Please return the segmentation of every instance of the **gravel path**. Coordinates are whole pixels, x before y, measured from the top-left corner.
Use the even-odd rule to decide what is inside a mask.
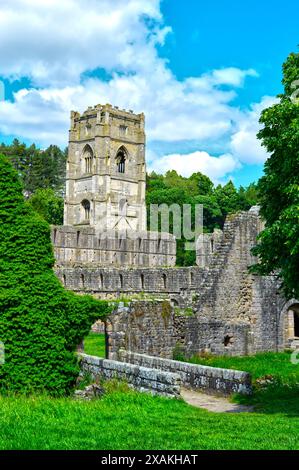
[[[250,412],[254,411],[253,406],[242,405],[231,403],[227,398],[209,395],[202,393],[186,389],[182,389],[181,394],[182,398],[189,404],[195,407],[203,408],[212,412],[225,413],[239,413]]]

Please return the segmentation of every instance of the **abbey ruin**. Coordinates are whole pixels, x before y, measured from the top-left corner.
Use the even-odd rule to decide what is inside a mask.
[[[64,226],[51,229],[56,261],[56,273],[66,288],[79,293],[89,293],[98,298],[120,300],[119,305],[106,322],[106,329],[109,359],[118,359],[125,351],[169,358],[177,351],[186,356],[207,352],[212,354],[243,355],[264,351],[277,351],[297,346],[299,341],[299,300],[285,299],[279,288],[279,280],[274,276],[261,277],[249,273],[248,267],[256,262],[250,251],[263,227],[257,208],[228,217],[222,231],[216,229],[213,234],[201,235],[197,241],[197,266],[185,268],[176,267],[176,241],[174,236],[166,233],[150,232],[146,230],[145,184],[146,176],[144,116],[109,105],[97,105],[81,114],[72,111],[67,168]]]

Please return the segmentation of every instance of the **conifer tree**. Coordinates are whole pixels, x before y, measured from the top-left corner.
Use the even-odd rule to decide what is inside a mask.
[[[78,296],[65,290],[53,271],[54,260],[49,226],[24,200],[21,184],[16,171],[5,157],[0,155],[0,338],[5,348],[5,363],[0,366],[0,389],[25,393],[44,390],[54,394],[63,394],[69,391],[78,374],[78,367],[75,349],[89,331],[93,322],[97,319],[104,318],[111,309],[106,302],[96,300],[89,296]]]

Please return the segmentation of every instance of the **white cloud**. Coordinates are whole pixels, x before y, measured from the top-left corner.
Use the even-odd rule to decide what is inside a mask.
[[[0,18],[0,71],[4,77],[30,77],[36,85],[45,85],[78,83],[80,76],[83,72],[97,68],[127,70],[128,68],[135,70],[137,66],[142,67],[142,57],[147,55],[147,50],[154,49],[156,42],[161,43],[169,30],[159,26],[161,15],[159,7],[160,0],[90,0],[81,1],[75,0],[2,0]],[[144,21],[145,15],[151,18],[153,25],[149,28]],[[130,61],[133,56],[135,61]]]
[[[11,79],[26,77],[31,80],[32,88],[21,90],[14,95],[14,101],[0,101],[0,133],[11,134],[45,145],[52,143],[66,146],[70,109],[83,111],[90,105],[109,102],[122,108],[146,112],[147,140],[178,144],[182,141],[200,142],[196,151],[185,155],[181,152],[166,155],[152,163],[152,167],[164,171],[173,168],[183,174],[201,171],[216,180],[238,168],[239,162],[252,163],[264,161],[266,156],[255,138],[260,110],[271,103],[271,98],[266,98],[248,110],[242,111],[233,103],[238,88],[243,87],[247,77],[257,77],[254,69],[243,70],[231,67],[211,71],[200,76],[178,80],[169,68],[167,61],[158,56],[157,44],[162,44],[172,28],[164,24],[160,9],[160,0],[87,0],[81,2],[69,0],[2,0],[0,16],[0,76]],[[217,158],[202,150],[212,144],[223,145],[223,155]],[[110,75],[110,79],[100,79],[100,75],[91,77],[90,72],[103,68]]]
[[[271,106],[278,101],[277,98],[266,96],[262,98],[261,103],[256,103],[252,105],[250,110],[246,111],[240,115],[240,119],[237,123],[237,130],[232,134],[231,141],[231,151],[241,162],[249,164],[260,164],[264,163],[268,156],[265,148],[261,146],[260,142],[256,136],[261,127],[259,123],[259,118],[263,109]]]
[[[211,156],[207,152],[199,151],[188,154],[178,154],[166,155],[159,159],[157,158],[153,160],[149,170],[164,174],[168,170],[172,169],[177,171],[178,174],[187,177],[196,172],[200,172],[210,177],[215,184],[217,184],[228,174],[240,167],[239,162],[231,154],[224,154],[218,157]]]

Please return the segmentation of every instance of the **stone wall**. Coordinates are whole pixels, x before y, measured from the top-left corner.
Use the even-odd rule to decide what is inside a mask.
[[[229,395],[233,393],[238,393],[247,395],[252,393],[251,378],[249,373],[241,371],[217,368],[177,361],[170,360],[138,354],[123,350],[119,350],[119,359],[125,363],[129,363],[148,368],[168,372],[175,372],[180,376],[182,386],[190,389],[199,390],[209,393],[225,395]]]
[[[76,267],[69,267],[57,266],[55,270],[57,275],[61,280],[65,287],[78,293],[89,293],[99,298],[105,299],[122,297],[131,298],[135,295],[139,296],[165,298],[172,300],[174,305],[183,306],[192,303],[192,298],[196,293],[202,281],[203,270],[197,267],[183,268],[168,268],[164,267],[156,268],[131,268],[125,267],[121,268],[105,267],[89,267],[82,263]]]
[[[274,277],[261,277],[250,273],[247,268],[257,261],[251,254],[251,248],[255,245],[257,236],[263,226],[257,212],[251,211],[228,217],[224,227],[221,240],[218,232],[213,251],[203,258],[209,263],[203,267],[181,268],[119,268],[91,267],[85,264],[73,268],[57,267],[57,274],[67,288],[80,293],[89,293],[99,298],[120,298],[133,299],[137,295],[139,299],[119,308],[110,316],[108,324],[109,348],[112,359],[120,348],[129,349],[133,352],[165,357],[171,359],[175,350],[187,357],[203,353],[222,355],[244,355],[264,351],[280,351],[288,345],[285,330],[286,301],[279,290],[279,281]],[[169,311],[169,317],[163,317],[163,310]],[[168,299],[171,305],[166,307]]]
[[[161,300],[162,301],[132,301],[127,307],[121,303],[115,311],[111,314],[106,323],[106,328],[108,339],[108,358],[118,360],[118,350],[124,349],[158,356],[168,358],[172,358],[177,339],[176,335],[174,319],[174,312],[169,302]]]
[[[101,358],[84,354],[79,354],[81,370],[83,374],[86,373],[90,373],[93,379],[100,379],[98,378],[124,380],[134,388],[138,390],[166,396],[180,398],[180,386],[181,382],[179,374],[155,369]]]
[[[52,239],[57,267],[63,267],[68,268],[84,266],[86,268],[93,268],[97,266],[116,266],[120,267],[125,266],[174,266],[176,261],[176,242],[174,236],[167,234],[160,234],[153,232],[141,232],[138,236],[134,238],[128,233],[119,234],[119,237],[113,237],[104,232],[97,235],[95,229],[91,227],[87,228],[67,226],[54,226],[52,229]],[[97,285],[97,289],[100,289],[100,285]],[[122,235],[127,235],[123,239]]]

